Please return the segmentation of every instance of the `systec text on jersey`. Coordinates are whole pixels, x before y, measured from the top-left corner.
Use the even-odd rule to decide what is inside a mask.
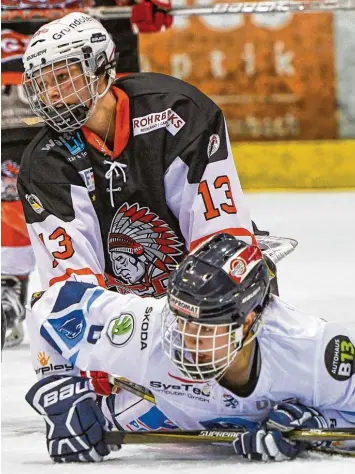
[[[166,384],[162,382],[158,381],[150,381],[150,387],[155,389],[163,391],[166,395],[185,396],[189,398],[198,399],[199,401],[208,402],[209,404],[210,391],[208,386],[205,386],[202,388],[195,387],[194,384],[183,383],[179,385],[175,384]]]

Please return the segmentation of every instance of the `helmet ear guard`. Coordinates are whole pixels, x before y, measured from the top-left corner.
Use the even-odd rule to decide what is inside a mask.
[[[171,276],[169,281],[167,310],[163,321],[162,336],[163,350],[184,374],[193,379],[208,380],[221,377],[227,369],[243,345],[245,340],[243,328],[246,317],[252,312],[257,313],[250,329],[255,332],[260,324],[261,315],[269,300],[270,282],[269,270],[258,247],[249,245],[228,234],[217,234],[187,257]],[[192,357],[193,362],[183,362]],[[185,357],[189,352],[191,357]]]

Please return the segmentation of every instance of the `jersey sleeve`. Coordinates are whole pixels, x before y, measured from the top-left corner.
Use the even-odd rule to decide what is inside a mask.
[[[21,171],[18,181],[19,194],[23,205],[27,226],[39,271],[42,289],[70,278],[77,280],[86,281],[105,287],[104,274],[104,256],[98,219],[93,207],[87,188],[73,169],[53,165],[49,159],[47,164],[49,177],[44,176],[45,170],[44,165],[39,166],[38,161],[34,163],[35,177],[32,172]],[[45,161],[47,157],[43,156],[41,160]],[[28,160],[24,156],[25,166]],[[67,173],[72,173],[68,178]]]
[[[316,374],[317,378],[315,385],[315,406],[323,409],[333,409],[343,412],[342,416],[349,419],[355,424],[355,325],[343,324],[336,322],[327,322],[325,326],[323,337],[318,349]]]
[[[235,165],[225,120],[222,113],[219,109],[207,123],[203,130],[172,162],[165,174],[164,181],[166,199],[169,207],[177,219],[188,249],[192,250],[209,236],[222,231],[230,233],[239,237],[249,243],[255,243],[248,208],[244,197]]]
[[[132,380],[139,383],[146,372],[151,354],[155,347],[160,341],[159,335],[161,326],[161,311],[166,299],[142,298],[133,294],[124,295],[107,290],[88,283],[71,281],[67,281],[61,286],[55,285],[44,292],[32,307],[32,317],[36,320],[37,331],[44,342],[57,352],[67,363],[83,371],[97,370]]]
[[[27,332],[30,340],[31,358],[32,365],[38,379],[44,378],[50,375],[79,375],[80,373],[77,367],[62,356],[60,352],[41,336],[41,318],[29,311],[26,319],[27,327]],[[38,292],[34,294],[32,299],[35,301],[43,296],[44,292]]]

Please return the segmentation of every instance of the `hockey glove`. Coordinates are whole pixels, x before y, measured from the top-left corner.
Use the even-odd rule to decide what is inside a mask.
[[[170,0],[142,0],[144,1],[139,1],[132,7],[131,22],[133,30],[138,30],[140,33],[157,32],[164,30],[170,27],[173,21],[172,16],[167,13],[171,8],[171,4]]]
[[[96,403],[96,394],[90,387],[88,378],[78,377],[51,376],[37,382],[26,395],[26,400],[37,412],[43,416],[46,423],[47,448],[51,459],[55,462],[91,462],[100,461],[110,452],[103,440],[105,430],[112,428]]]
[[[110,377],[108,373],[100,371],[86,371],[88,372],[81,371],[81,376],[89,378],[92,386],[95,390],[96,394],[104,396],[109,396],[114,393],[119,393],[120,389],[114,386],[110,381]]]
[[[275,461],[280,461],[294,458],[308,447],[308,442],[292,441],[284,437],[282,433],[291,431],[295,429],[320,429],[327,428],[327,423],[321,414],[316,410],[295,402],[283,402],[276,405],[269,414],[269,417],[263,426],[241,434],[237,437],[233,444],[235,450],[237,454],[242,455],[250,460]]]

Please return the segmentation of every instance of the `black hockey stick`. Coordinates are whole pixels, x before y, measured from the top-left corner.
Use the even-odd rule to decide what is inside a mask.
[[[105,433],[105,442],[109,445],[136,444],[197,444],[216,443],[220,444],[227,443],[232,443],[238,435],[245,431],[241,429],[231,429],[225,430],[199,430],[187,431],[179,430],[148,432],[113,431]],[[293,441],[307,441],[311,442],[322,441],[334,441],[355,440],[355,429],[338,429],[327,429],[319,430],[315,429],[305,430],[294,430],[288,433],[283,433],[284,436]]]
[[[105,441],[108,445],[135,444],[186,444],[221,443],[232,443],[238,433],[244,432],[242,429],[236,430],[230,429],[228,430],[207,430],[187,431],[177,430],[153,432],[137,432],[117,431],[107,432],[105,435]],[[306,441],[334,441],[355,440],[355,429],[335,428],[334,429],[314,430],[294,430],[291,432],[282,434],[288,438],[297,441],[301,440]],[[110,376],[109,380],[113,387],[112,393],[116,393],[118,389],[123,389],[154,404],[156,403],[154,395],[150,390],[143,386],[136,384],[129,380],[124,378]],[[355,456],[355,452],[338,450],[335,448],[322,448],[312,447],[311,450],[323,452],[327,454],[336,454],[344,456]]]

